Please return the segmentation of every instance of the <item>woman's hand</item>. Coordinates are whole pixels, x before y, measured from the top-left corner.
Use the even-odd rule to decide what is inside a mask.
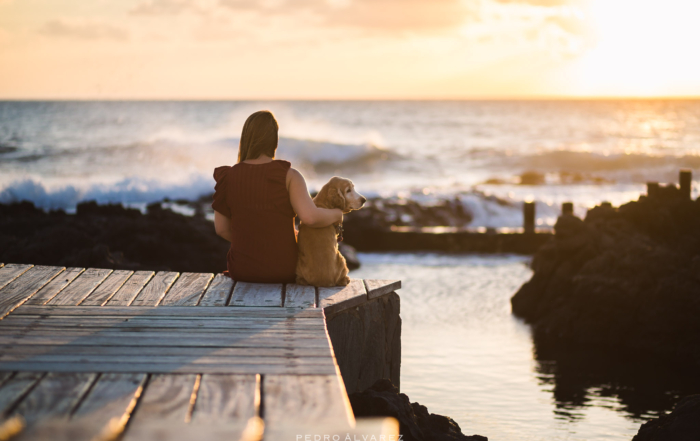
[[[337,223],[342,223],[343,217],[342,209],[327,209],[316,207],[309,194],[305,180],[302,174],[293,168],[290,168],[287,177],[287,185],[292,206],[294,210],[304,224],[316,228],[322,228]]]

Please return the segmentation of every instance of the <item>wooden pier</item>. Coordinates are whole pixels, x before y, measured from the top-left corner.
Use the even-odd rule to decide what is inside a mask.
[[[347,287],[327,288],[236,282],[224,276],[211,274],[68,268],[14,264],[0,265],[0,440],[247,440],[313,440],[315,435],[355,439],[398,439],[398,423],[390,417],[355,421],[328,335],[325,317],[396,291],[400,281],[353,280]]]

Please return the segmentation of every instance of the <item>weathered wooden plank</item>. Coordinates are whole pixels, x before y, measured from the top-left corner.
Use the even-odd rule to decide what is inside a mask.
[[[32,363],[103,363],[126,364],[136,363],[145,364],[189,364],[193,365],[264,364],[315,365],[333,365],[333,359],[328,355],[316,357],[294,357],[285,355],[275,356],[201,356],[183,355],[169,356],[145,354],[133,355],[126,359],[120,356],[108,355],[98,355],[70,354],[68,350],[62,353],[52,353],[37,355],[11,354],[0,354],[0,363],[18,363],[24,361]]]
[[[121,441],[143,441],[147,440],[188,441],[196,440],[215,441],[258,441],[262,438],[256,435],[252,436],[247,435],[246,430],[246,426],[243,422],[231,423],[221,423],[215,422],[204,424],[161,422],[154,420],[137,424],[136,428],[129,425],[127,432]],[[289,438],[293,441],[296,438]]]
[[[127,306],[133,302],[137,295],[152,278],[154,274],[152,271],[138,271],[133,274],[106,304],[108,306]]]
[[[368,299],[373,299],[390,293],[400,289],[401,287],[401,280],[387,280],[365,279],[364,281],[367,293]]]
[[[130,345],[136,347],[159,346],[189,346],[212,347],[277,347],[284,348],[296,346],[307,348],[328,347],[328,339],[310,337],[305,335],[280,337],[279,335],[255,336],[225,336],[221,333],[216,335],[208,334],[195,336],[179,335],[138,335],[126,333],[115,333],[108,335],[102,335],[98,333],[86,336],[74,335],[42,335],[10,336],[0,335],[0,345],[68,345],[91,346],[99,345],[110,346],[119,346]],[[130,338],[135,340],[130,342],[124,342]],[[0,370],[9,370],[1,367]]]
[[[191,421],[195,423],[240,422],[244,423],[256,415],[256,375],[202,375]]]
[[[140,292],[130,306],[157,306],[161,300],[165,295],[179,275],[179,273],[173,272],[169,272],[159,271]]]
[[[78,305],[113,271],[110,269],[103,269],[89,268],[81,274],[71,283],[50,300],[46,303],[53,305]]]
[[[336,375],[312,375],[300,376],[278,375],[265,375],[262,385],[265,412],[264,419],[267,427],[288,424],[334,424],[339,428],[348,427],[355,421],[346,395],[340,383],[340,378]]]
[[[0,320],[28,299],[65,269],[61,267],[39,266],[35,266],[28,270],[8,284],[0,291]]]
[[[106,373],[100,375],[97,381],[71,418],[82,424],[89,424],[100,429],[108,424],[112,418],[123,416],[130,406],[136,395],[142,388],[146,379],[146,375],[142,373]]]
[[[100,306],[106,304],[109,299],[121,288],[124,283],[133,273],[133,271],[123,270],[115,270],[86,298],[79,305],[90,306]]]
[[[293,284],[287,284],[285,287],[285,307],[298,308],[313,308],[315,301],[315,288],[312,286],[304,286]]]
[[[305,424],[286,423],[282,425],[274,424],[270,426],[265,426],[264,440],[321,440],[384,441],[400,441],[398,420],[392,418],[374,417],[359,419],[354,427],[349,428],[332,424]],[[321,434],[319,438],[315,438],[313,434]],[[304,434],[309,434],[310,438],[305,438]]]
[[[212,357],[221,356],[260,357],[264,356],[277,357],[319,357],[330,356],[330,349],[326,347],[216,347],[181,346],[166,347],[158,346],[137,347],[131,346],[104,346],[72,345],[32,345],[14,346],[4,345],[0,346],[1,354],[22,354],[28,356],[53,353],[83,355],[87,356],[96,355],[109,355],[126,359],[132,356],[147,354],[155,356],[166,355],[175,355],[195,357],[208,356]],[[0,372],[0,378],[10,376],[11,372]]]
[[[196,375],[159,375],[152,375],[142,395],[136,412],[131,418],[127,432],[132,428],[149,421],[172,422],[185,422],[189,416],[190,402],[192,398]]]
[[[160,305],[167,306],[193,306],[197,305],[206,288],[214,275],[209,273],[182,273],[177,281],[167,293],[160,303]]]
[[[43,377],[43,373],[31,372],[18,372],[11,378],[4,383],[0,389],[0,415],[2,415],[9,411],[30,389],[34,387],[39,380]]]
[[[47,302],[52,299],[85,270],[82,268],[68,268],[51,281],[25,302],[25,305],[43,305]]]
[[[44,418],[68,418],[72,410],[77,406],[96,378],[97,374],[77,373],[59,373],[51,372],[43,378],[19,404],[12,414],[20,414],[29,425]]]
[[[209,330],[224,329],[265,330],[269,329],[284,330],[325,330],[325,324],[320,320],[313,318],[289,320],[283,319],[270,320],[250,318],[231,319],[211,318],[207,320],[189,320],[185,318],[147,317],[132,316],[107,318],[103,317],[79,317],[29,316],[8,316],[0,325],[0,329],[10,329],[19,327],[46,328],[56,327],[75,328],[163,328],[188,329],[205,329]]]
[[[319,305],[324,311],[326,315],[334,314],[340,311],[357,306],[367,301],[367,296],[364,284],[361,279],[352,279],[348,285],[343,287],[318,288],[319,298]]]
[[[233,289],[234,284],[235,282],[229,277],[222,274],[217,274],[212,281],[210,285],[207,289],[199,304],[201,306],[226,306]]]
[[[7,264],[0,268],[0,290],[12,281],[30,269],[34,265],[16,264]]]
[[[284,318],[288,317],[303,318],[323,317],[323,312],[318,309],[305,309],[301,310],[295,309],[259,307],[251,307],[243,309],[233,308],[224,309],[213,307],[138,307],[134,305],[127,307],[107,307],[61,306],[48,305],[44,306],[27,305],[26,303],[14,310],[13,315],[59,315],[82,316],[86,315],[103,316],[140,316],[147,315],[154,316],[189,317],[193,318],[202,317],[259,317]]]
[[[0,389],[5,382],[5,381],[9,379],[13,374],[12,372],[0,372]],[[1,351],[4,349],[0,348],[0,352]]]
[[[241,282],[237,282],[234,288],[232,297],[229,306],[261,307],[278,307],[282,306],[282,284],[262,284]]]
[[[105,363],[69,363],[17,362],[3,364],[2,369],[6,367],[10,370],[22,370],[26,372],[45,372],[49,370],[54,373],[83,373],[106,372],[121,373],[204,374],[273,374],[296,375],[336,375],[335,365],[310,364],[306,365],[292,364],[205,364],[157,363],[130,363],[116,364],[111,362]]]

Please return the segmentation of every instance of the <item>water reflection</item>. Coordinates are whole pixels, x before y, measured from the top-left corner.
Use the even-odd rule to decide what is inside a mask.
[[[534,336],[533,356],[537,362],[535,369],[540,385],[552,393],[556,404],[555,414],[560,418],[572,421],[582,418],[581,408],[596,406],[617,411],[634,421],[641,422],[660,415],[671,410],[681,398],[687,395],[700,392],[700,377],[694,369],[680,361],[646,355],[624,353],[589,348],[577,349],[551,343],[540,337]]]

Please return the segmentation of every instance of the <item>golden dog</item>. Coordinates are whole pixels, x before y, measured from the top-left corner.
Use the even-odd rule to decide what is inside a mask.
[[[335,225],[319,228],[314,228],[307,226],[302,222],[299,227],[298,240],[298,260],[296,270],[296,284],[301,285],[309,285],[322,287],[343,286],[349,284],[348,270],[345,259],[339,252]],[[330,209],[339,208],[345,213],[361,208],[367,199],[355,191],[354,185],[350,180],[339,177],[332,177],[328,183],[324,185],[313,201],[317,207]]]

